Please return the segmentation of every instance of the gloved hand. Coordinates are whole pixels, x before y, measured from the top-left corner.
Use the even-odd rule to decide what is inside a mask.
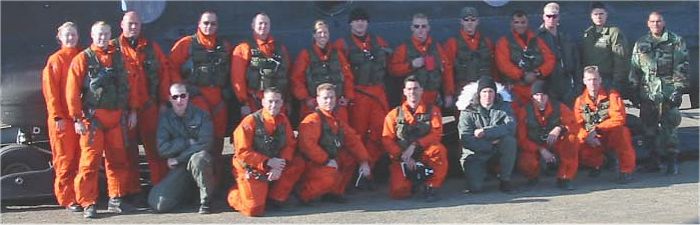
[[[679,107],[681,105],[682,101],[682,93],[678,92],[680,91],[675,91],[670,95],[671,105],[674,107]]]

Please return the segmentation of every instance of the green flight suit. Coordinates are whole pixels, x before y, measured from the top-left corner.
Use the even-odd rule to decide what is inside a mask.
[[[624,91],[626,87],[629,68],[629,48],[627,40],[621,29],[615,26],[606,25],[600,28],[592,26],[584,31],[581,50],[582,56],[582,66],[597,65],[604,84],[606,88],[614,88],[621,92],[625,95]]]

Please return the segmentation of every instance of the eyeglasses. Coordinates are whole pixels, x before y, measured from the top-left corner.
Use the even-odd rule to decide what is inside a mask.
[[[413,28],[417,29],[422,28],[426,28],[429,26],[426,24],[413,24]]]
[[[462,18],[463,21],[468,22],[473,22],[478,20],[475,18]]]
[[[183,93],[178,95],[173,95],[172,94],[171,99],[177,101],[175,100],[181,99],[185,99],[189,96],[185,93]]]
[[[560,15],[556,14],[551,14],[549,15],[545,15],[547,18],[554,19],[558,17]]]
[[[217,24],[217,22],[213,21],[205,21],[201,23],[205,25],[205,26],[207,25],[216,26]]]

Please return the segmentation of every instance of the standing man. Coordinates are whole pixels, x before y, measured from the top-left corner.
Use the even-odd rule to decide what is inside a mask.
[[[81,154],[78,174],[75,179],[76,200],[84,209],[83,213],[84,218],[97,218],[96,204],[99,193],[98,186],[98,171],[102,162],[105,162],[109,198],[108,211],[115,213],[121,213],[131,208],[122,200],[128,193],[129,176],[128,163],[125,147],[125,137],[127,126],[129,85],[122,55],[108,44],[111,37],[111,27],[102,20],[92,24],[91,31],[92,45],[74,57],[68,72],[68,78],[66,86],[66,95],[69,115],[73,118],[75,131],[80,135],[80,142]],[[135,121],[130,120],[128,125],[134,125]]]
[[[220,161],[221,153],[223,149],[223,138],[225,134],[228,121],[228,116],[226,99],[233,96],[226,96],[226,89],[230,84],[228,78],[230,71],[230,62],[231,46],[227,41],[217,37],[218,25],[218,19],[216,13],[206,10],[200,17],[196,33],[182,38],[172,46],[170,58],[176,74],[173,79],[173,83],[182,80],[188,85],[189,92],[193,95],[191,100],[193,104],[208,112],[211,116],[214,127],[214,141],[210,149],[213,157]]]
[[[350,11],[348,21],[351,33],[347,38],[340,38],[335,42],[334,47],[349,60],[354,84],[355,97],[353,103],[349,107],[349,116],[350,124],[362,139],[364,145],[368,152],[370,168],[374,168],[375,163],[379,160],[383,152],[381,140],[383,117],[378,115],[385,115],[388,111],[388,104],[385,89],[384,78],[387,72],[387,60],[390,50],[386,41],[381,36],[369,34],[368,29],[370,19],[368,13],[362,8],[356,8]]]
[[[49,57],[42,73],[42,90],[46,103],[48,115],[47,125],[49,130],[49,136],[52,154],[52,161],[55,172],[54,189],[55,196],[58,204],[74,212],[80,212],[84,209],[77,203],[74,187],[74,179],[78,171],[78,166],[80,155],[79,137],[76,133],[74,127],[70,124],[71,118],[68,109],[65,95],[68,71],[72,60],[80,51],[77,46],[79,39],[77,27],[73,22],[65,22],[58,29],[56,38],[60,43],[60,49]]]
[[[167,164],[170,170],[165,178],[151,189],[148,199],[150,207],[157,212],[168,212],[184,202],[194,191],[195,185],[199,190],[200,205],[199,214],[210,214],[210,197],[214,191],[216,185],[214,177],[213,160],[210,149],[213,139],[213,125],[208,113],[199,108],[190,105],[189,93],[184,84],[176,83],[171,86],[169,99],[171,107],[164,110],[159,119],[157,134],[158,154],[163,158],[167,160]]]
[[[632,94],[639,97],[634,98],[636,104],[640,104],[640,116],[644,126],[645,143],[653,152],[653,156],[657,162],[658,157],[662,157],[666,163],[667,169],[667,174],[676,175],[678,171],[678,145],[677,128],[680,124],[681,118],[678,108],[681,104],[683,90],[688,87],[687,74],[689,62],[685,41],[678,35],[665,29],[665,22],[663,17],[658,11],[650,12],[647,23],[650,32],[639,39],[634,45],[631,65],[630,80],[632,90],[637,90]],[[651,165],[653,170],[654,166],[658,169],[658,165]]]
[[[326,22],[322,20],[316,20],[313,26],[313,42],[311,48],[301,50],[297,58],[291,73],[292,83],[291,83],[293,95],[302,103],[299,111],[299,115],[302,119],[307,115],[315,110],[316,106],[315,96],[316,96],[316,87],[323,83],[330,83],[336,86],[336,93],[341,96],[338,100],[337,108],[335,108],[336,114],[340,119],[347,123],[348,119],[347,107],[354,97],[353,79],[350,67],[346,57],[329,44],[330,38],[330,33],[329,28]]]
[[[608,12],[602,2],[594,2],[591,7],[591,18],[593,25],[588,28],[584,31],[582,43],[582,66],[589,66],[594,65],[598,66],[600,75],[605,88],[614,88],[620,91],[624,90],[629,68],[629,47],[624,34],[620,28],[607,23]]]
[[[128,131],[128,138],[127,154],[130,164],[129,168],[131,181],[129,190],[129,194],[140,193],[139,151],[138,146],[139,140],[143,142],[151,178],[151,184],[157,185],[167,172],[167,163],[160,158],[156,149],[156,135],[158,116],[161,106],[168,97],[168,85],[170,81],[170,73],[169,63],[158,44],[149,41],[141,35],[142,22],[138,14],[132,10],[125,13],[121,22],[122,34],[111,42],[121,53],[129,82],[129,99],[136,114],[137,122],[136,127]]]
[[[583,87],[582,82],[582,70],[580,64],[580,57],[578,47],[570,37],[558,29],[561,16],[559,12],[559,4],[554,2],[544,5],[542,18],[543,22],[537,31],[537,36],[543,40],[552,51],[555,58],[555,64],[553,72],[546,80],[549,91],[547,95],[560,102],[565,104],[571,108],[578,94],[582,92]]]
[[[625,126],[626,120],[625,106],[622,99],[618,91],[614,90],[607,90],[602,84],[602,79],[597,66],[588,66],[584,68],[583,81],[586,88],[582,94],[576,99],[574,113],[577,122],[580,128],[578,134],[579,141],[581,142],[580,157],[580,163],[591,168],[589,176],[594,177],[599,176],[601,172],[601,167],[604,161],[604,151],[610,150],[615,151],[619,164],[620,175],[618,181],[623,184],[628,183],[632,180],[632,175],[636,166],[636,154],[632,146],[631,135],[629,129]]]
[[[289,92],[288,75],[288,70],[290,63],[287,48],[277,40],[270,34],[271,24],[269,16],[263,12],[259,12],[254,15],[251,25],[253,32],[253,40],[240,43],[235,47],[231,61],[232,69],[230,75],[230,79],[237,98],[243,105],[241,108],[241,115],[246,115],[256,111],[261,108],[260,104],[264,89],[272,87],[276,87],[281,91],[283,98],[288,99]],[[286,112],[285,107],[281,111]]]
[[[511,33],[500,38],[497,43],[495,55],[497,68],[507,82],[513,85],[512,90],[516,100],[513,102],[517,105],[524,105],[530,100],[530,87],[534,81],[546,79],[553,71],[555,64],[555,58],[547,44],[533,32],[528,27],[528,19],[526,14],[521,10],[516,10],[511,17]]]
[[[345,188],[350,181],[359,163],[358,175],[363,176],[369,176],[371,172],[368,162],[368,154],[359,137],[351,127],[337,117],[333,111],[336,104],[335,86],[325,82],[317,87],[317,102],[318,106],[315,112],[306,116],[299,126],[299,150],[308,161],[303,177],[299,183],[298,198],[303,203],[307,203],[318,197],[323,196],[323,200],[339,203],[343,203],[347,201],[344,196]]]
[[[442,116],[439,108],[430,104],[425,104],[421,102],[423,90],[419,81],[415,76],[410,76],[405,79],[403,92],[406,99],[402,104],[388,113],[385,119],[382,137],[382,142],[391,159],[390,170],[390,197],[396,199],[403,199],[411,196],[413,187],[421,188],[426,201],[431,202],[437,200],[436,191],[443,185],[448,169],[447,149],[440,143],[442,131]],[[416,180],[413,174],[419,174],[426,177],[422,180]]]
[[[479,22],[479,17],[477,9],[473,7],[464,7],[461,11],[459,20],[461,27],[457,36],[449,38],[444,45],[444,49],[449,60],[452,61],[454,73],[454,80],[457,84],[456,88],[459,90],[465,85],[469,83],[478,81],[480,77],[484,76],[493,77],[494,68],[493,61],[493,43],[487,36],[483,35],[478,28]]]
[[[394,76],[403,77],[410,75],[415,75],[416,79],[420,82],[425,91],[422,102],[428,105],[437,104],[447,108],[453,104],[454,87],[452,66],[441,46],[436,40],[434,44],[432,38],[429,34],[430,26],[427,15],[421,13],[413,14],[411,28],[412,34],[410,39],[396,48],[390,59],[389,68],[389,73]],[[443,99],[438,99],[441,90]]]
[[[467,187],[463,193],[477,193],[483,191],[483,182],[486,175],[486,164],[493,156],[499,156],[500,168],[500,191],[511,194],[516,191],[511,182],[511,174],[516,162],[517,144],[515,136],[516,124],[510,103],[503,101],[501,96],[496,91],[496,84],[491,77],[481,77],[477,86],[477,91],[471,99],[471,103],[461,110],[458,126],[460,141],[462,148],[462,157],[460,161],[467,180]]]
[[[228,203],[230,207],[246,216],[262,216],[267,208],[277,209],[286,201],[294,186],[304,171],[305,162],[296,152],[296,141],[288,117],[281,112],[283,101],[281,92],[275,88],[269,88],[264,91],[262,102],[263,108],[245,117],[233,133],[234,141],[234,155],[232,162],[236,183],[228,192]]]
[[[557,182],[558,187],[565,190],[575,190],[571,181],[575,178],[578,167],[578,153],[579,143],[577,137],[579,128],[571,110],[565,105],[549,97],[547,87],[544,82],[540,81],[534,83],[532,87],[532,102],[525,106],[525,110],[518,114],[517,121],[519,121],[516,134],[520,151],[518,158],[518,169],[528,180],[529,185],[536,184],[539,180],[541,161],[545,162],[547,166],[558,165]]]

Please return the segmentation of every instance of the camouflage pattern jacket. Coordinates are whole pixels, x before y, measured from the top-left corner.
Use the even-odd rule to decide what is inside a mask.
[[[629,82],[641,99],[645,99],[659,103],[665,99],[670,98],[673,92],[681,92],[688,87],[687,74],[689,64],[688,55],[685,42],[681,37],[674,33],[665,30],[660,38],[654,38],[650,33],[643,36],[635,43],[631,63],[631,70],[629,74]]]

